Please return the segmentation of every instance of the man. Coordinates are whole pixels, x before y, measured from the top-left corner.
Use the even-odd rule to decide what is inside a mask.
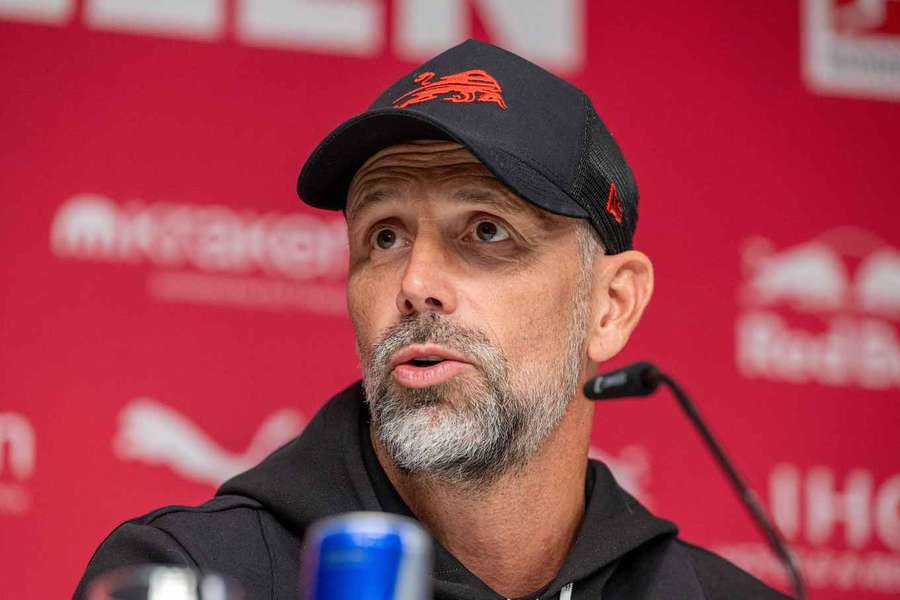
[[[348,304],[365,378],[329,401],[301,435],[254,468],[224,484],[214,499],[199,507],[167,507],[122,525],[102,544],[89,565],[85,580],[111,567],[142,562],[176,563],[224,572],[239,578],[252,598],[295,598],[298,594],[299,550],[305,529],[318,518],[354,510],[386,510],[418,518],[437,543],[434,577],[435,598],[720,599],[784,597],[724,560],[676,538],[676,526],[652,516],[618,486],[605,465],[586,459],[594,407],[579,391],[594,369],[622,349],[651,297],[654,276],[649,258],[630,248],[637,218],[637,187],[617,146],[583,92],[514,54],[470,40],[439,55],[387,90],[368,111],[337,128],[317,147],[300,174],[297,191],[307,204],[345,212],[349,244]]]

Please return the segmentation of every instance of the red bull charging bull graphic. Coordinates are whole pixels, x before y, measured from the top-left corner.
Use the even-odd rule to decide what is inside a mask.
[[[435,73],[431,72],[426,72],[416,76],[414,80],[419,86],[395,100],[394,105],[399,108],[405,108],[412,105],[434,100],[439,98],[447,102],[460,103],[471,103],[476,102],[493,103],[506,110],[507,105],[502,95],[502,88],[495,78],[483,70],[474,69],[454,74],[443,76],[434,81]]]
[[[741,300],[745,307],[736,325],[736,360],[743,376],[799,383],[813,382],[829,386],[881,389],[900,388],[900,338],[897,331],[900,314],[900,252],[873,234],[860,228],[844,227],[827,232],[815,239],[778,250],[765,238],[755,238],[746,243],[743,257],[746,278]]]

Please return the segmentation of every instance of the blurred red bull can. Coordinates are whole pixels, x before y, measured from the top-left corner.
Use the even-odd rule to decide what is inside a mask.
[[[302,556],[301,586],[303,600],[430,600],[432,549],[431,540],[422,527],[414,520],[393,514],[372,512],[354,512],[325,519],[313,524],[306,535]]]

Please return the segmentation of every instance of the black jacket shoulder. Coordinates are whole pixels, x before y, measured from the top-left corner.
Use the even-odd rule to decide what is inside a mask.
[[[283,540],[286,532],[256,500],[239,496],[219,496],[197,507],[179,506],[167,506],[121,524],[106,538],[93,555],[74,595],[75,600],[86,598],[87,586],[93,578],[112,569],[149,563],[184,566],[226,573],[240,580],[251,598],[272,598],[275,570],[270,539]]]
[[[732,600],[739,598],[766,600],[790,600],[789,597],[769,587],[753,576],[722,557],[704,548],[683,541],[679,539],[678,543],[686,550],[691,560],[698,579],[708,600]]]

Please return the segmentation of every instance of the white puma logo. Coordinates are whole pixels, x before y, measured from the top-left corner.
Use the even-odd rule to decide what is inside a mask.
[[[290,409],[282,409],[272,414],[263,421],[244,453],[233,453],[223,448],[196,424],[175,410],[151,398],[143,397],[132,400],[119,414],[119,428],[113,443],[114,452],[119,459],[141,461],[149,464],[166,466],[179,475],[187,479],[216,487],[229,478],[253,466],[274,450],[298,434],[305,424],[300,412]]]
[[[253,466],[278,447],[300,433],[305,424],[300,412],[290,409],[282,409],[269,416],[260,426],[246,450],[239,454],[226,450],[189,419],[175,410],[151,398],[143,397],[132,400],[119,414],[119,429],[113,443],[115,455],[119,458],[169,467],[175,473],[190,480],[216,487],[229,478]],[[648,505],[652,502],[646,486],[649,473],[649,458],[645,448],[638,446],[627,446],[616,456],[592,446],[589,455],[607,465],[621,485],[643,503]]]

